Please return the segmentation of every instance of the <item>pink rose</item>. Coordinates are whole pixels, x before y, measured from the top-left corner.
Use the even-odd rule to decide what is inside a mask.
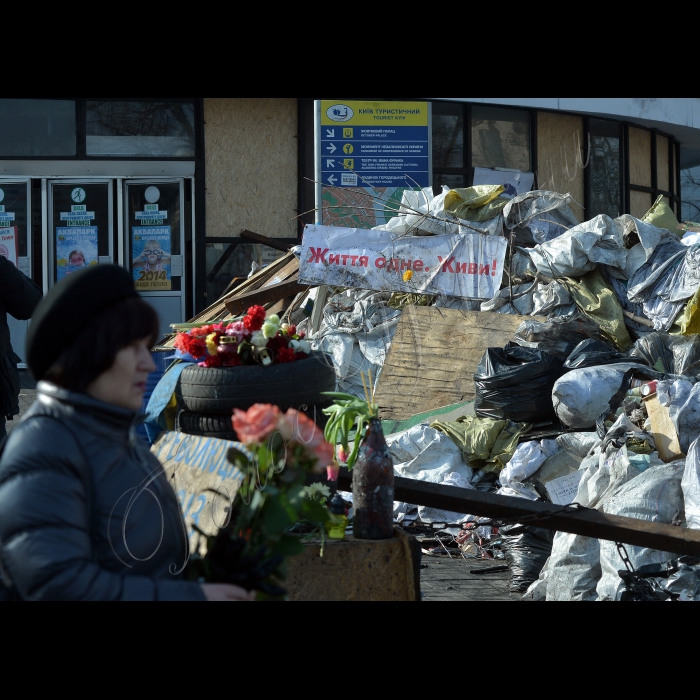
[[[290,409],[287,413],[285,418],[288,424],[294,425],[294,434],[292,439],[306,448],[307,452],[313,455],[317,458],[317,464],[314,473],[321,473],[330,465],[334,464],[335,452],[333,447],[326,442],[323,431],[316,424],[303,413]]]
[[[255,443],[263,443],[275,432],[279,430],[280,423],[284,423],[284,416],[277,406],[257,404],[246,412],[235,409],[233,417],[233,428],[242,443],[249,446]]]

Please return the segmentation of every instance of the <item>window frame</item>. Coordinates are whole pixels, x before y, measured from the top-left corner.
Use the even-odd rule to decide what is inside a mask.
[[[203,138],[199,138],[199,134],[203,132],[203,98],[186,97],[174,98],[130,98],[126,97],[114,98],[98,98],[54,97],[46,98],[23,98],[24,99],[44,99],[54,101],[74,101],[76,110],[76,156],[13,156],[0,154],[0,161],[83,161],[87,162],[96,161],[125,161],[132,162],[136,161],[187,162],[198,161],[203,158]],[[190,157],[142,156],[120,156],[88,155],[86,151],[87,147],[87,102],[96,100],[110,102],[169,102],[173,103],[190,102],[194,105],[195,129],[195,155]]]
[[[443,175],[462,176],[465,182],[464,187],[468,188],[473,186],[475,174],[475,169],[472,164],[473,160],[473,131],[472,127],[473,107],[514,110],[528,114],[530,126],[530,154],[531,172],[537,173],[538,168],[537,110],[524,108],[500,105],[454,102],[435,100],[431,102],[433,106],[442,104],[461,107],[463,116],[464,139],[463,164],[461,168],[453,168],[439,167],[433,161],[433,188],[435,193],[439,195],[439,187],[438,176]],[[433,108],[433,122],[435,119],[435,113]]]

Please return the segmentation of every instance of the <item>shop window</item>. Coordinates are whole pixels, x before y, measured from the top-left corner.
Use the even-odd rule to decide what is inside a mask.
[[[681,220],[684,221],[700,222],[700,167],[682,171],[681,181],[682,185],[682,209]]]
[[[87,156],[117,157],[158,157],[191,158],[195,156],[195,118],[193,102],[159,101],[106,101],[87,100],[86,146]]]
[[[604,214],[614,219],[619,217],[623,213],[622,192],[622,128],[620,124],[613,122],[591,119],[589,128],[591,140],[589,186],[589,200],[588,213],[591,218]]]
[[[472,167],[513,169],[528,172],[532,172],[530,115],[527,111],[486,106],[473,106],[471,122],[472,134]]]
[[[76,157],[76,104],[73,100],[29,99],[0,99],[0,157],[10,158],[17,157]]]
[[[435,191],[439,192],[442,186],[454,188],[472,186],[475,167],[515,169],[530,173],[533,169],[531,142],[532,125],[530,111],[488,106],[478,106],[459,103],[433,102],[433,166]]]

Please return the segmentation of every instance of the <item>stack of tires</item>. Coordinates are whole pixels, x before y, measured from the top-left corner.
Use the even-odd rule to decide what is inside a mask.
[[[209,369],[193,365],[184,369],[176,389],[176,395],[180,412],[178,418],[179,430],[186,434],[232,441],[239,440],[232,426],[233,409],[247,410],[255,404],[269,404],[277,406],[283,411],[292,408],[303,412],[323,427],[327,421],[320,411],[331,403],[322,393],[336,391],[336,376],[332,361],[325,353],[313,353],[310,358],[293,363],[274,365],[268,367],[254,366]]]

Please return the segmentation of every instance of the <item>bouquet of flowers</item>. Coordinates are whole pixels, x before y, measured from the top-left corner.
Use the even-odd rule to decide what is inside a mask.
[[[334,461],[334,448],[325,441],[323,431],[304,414],[291,409],[284,415],[278,407],[258,404],[246,412],[235,410],[232,424],[246,450],[231,448],[228,459],[242,472],[244,479],[235,502],[230,522],[217,536],[208,540],[208,553],[204,559],[193,559],[190,564],[190,576],[197,580],[233,584],[258,592],[267,598],[283,599],[287,592],[281,586],[287,578],[287,557],[300,554],[304,551],[303,541],[290,531],[302,521],[322,532],[331,517],[325,503],[331,492],[322,484],[306,487],[310,476],[323,474]]]
[[[310,342],[306,341],[304,333],[298,333],[295,326],[282,323],[277,314],[266,318],[266,310],[258,305],[250,308],[245,316],[240,319],[229,322],[208,325],[196,324],[175,326],[178,333],[175,345],[180,352],[190,356],[202,366],[208,368],[231,367],[260,364],[266,366],[273,364],[291,363],[308,358],[311,352]]]

